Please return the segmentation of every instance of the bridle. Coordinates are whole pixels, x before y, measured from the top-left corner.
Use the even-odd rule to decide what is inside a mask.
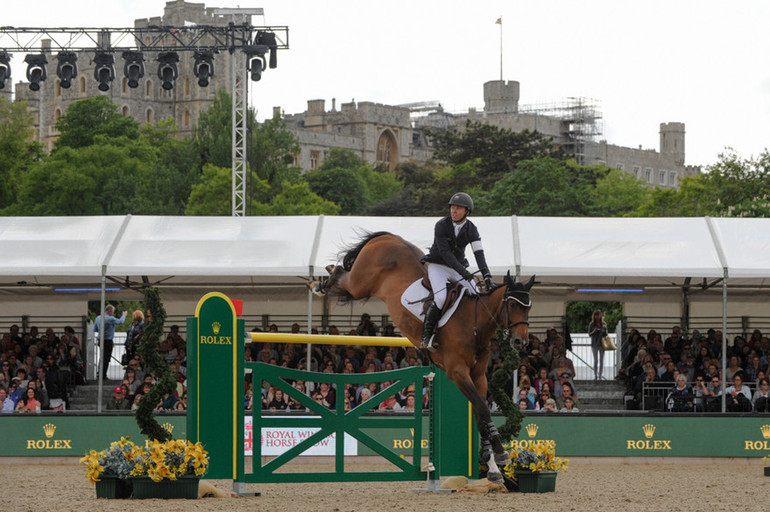
[[[516,290],[511,292],[506,291],[506,294],[503,299],[504,307],[504,317],[506,326],[506,330],[510,331],[515,327],[519,325],[525,325],[529,326],[529,320],[522,320],[511,323],[508,304],[509,301],[514,301],[525,308],[531,307],[531,299],[528,291]]]

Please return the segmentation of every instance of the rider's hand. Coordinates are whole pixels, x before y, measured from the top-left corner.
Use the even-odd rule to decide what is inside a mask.
[[[469,271],[465,270],[462,274],[463,279],[468,281],[471,282],[473,281],[473,276]]]
[[[485,278],[484,279],[487,290],[488,291],[492,290],[493,286],[494,288],[494,283],[491,276],[485,276]]]

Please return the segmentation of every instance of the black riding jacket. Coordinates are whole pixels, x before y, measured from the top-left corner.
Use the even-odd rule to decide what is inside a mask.
[[[477,227],[468,218],[456,237],[452,218],[448,216],[436,222],[434,233],[434,241],[427,255],[422,258],[423,262],[443,264],[452,268],[462,275],[466,270],[469,264],[465,256],[465,248],[469,243],[481,240]],[[485,259],[484,250],[474,251],[475,259],[483,277],[491,276]]]

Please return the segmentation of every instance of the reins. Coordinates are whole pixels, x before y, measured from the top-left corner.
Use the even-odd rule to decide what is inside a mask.
[[[501,305],[505,319],[505,325],[503,329],[503,335],[507,337],[511,330],[518,325],[530,325],[528,320],[517,321],[510,324],[510,317],[506,303],[510,300],[514,300],[524,307],[531,306],[531,300],[529,300],[529,295],[527,292],[527,304],[513,296],[506,296],[507,289],[501,301]],[[478,342],[477,318],[478,305],[481,300],[481,296],[477,294],[475,298],[474,315],[474,324],[473,328],[474,336]],[[504,326],[500,322],[483,301],[482,305],[486,311],[489,317],[493,320],[496,325],[496,330]]]

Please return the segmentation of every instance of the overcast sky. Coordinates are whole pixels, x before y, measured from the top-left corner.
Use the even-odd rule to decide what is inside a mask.
[[[353,100],[395,104],[436,100],[453,113],[483,107],[483,82],[500,78],[500,26],[494,23],[502,15],[503,79],[521,82],[521,104],[560,102],[569,97],[581,96],[597,100],[603,113],[604,138],[613,144],[658,149],[660,122],[678,121],[686,124],[686,164],[712,164],[727,145],[744,157],[755,156],[770,145],[770,2],[759,0],[732,2],[710,0],[620,1],[602,0],[481,1],[431,0],[378,2],[298,0],[216,0],[206,5],[220,7],[264,7],[266,16],[253,18],[254,25],[289,25],[291,49],[279,53],[278,68],[266,71],[261,81],[251,86],[251,105],[257,108],[261,119],[270,115],[273,106],[281,106],[286,113],[303,112],[309,99],[337,100],[337,104]],[[132,27],[134,19],[162,15],[166,0],[33,0],[29,2],[4,1],[0,16],[0,26],[33,27]],[[23,77],[23,55],[14,55],[14,83]]]

